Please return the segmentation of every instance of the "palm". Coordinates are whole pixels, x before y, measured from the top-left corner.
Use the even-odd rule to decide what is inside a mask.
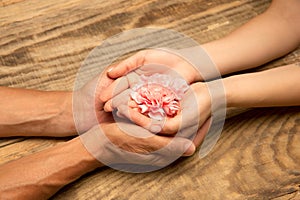
[[[86,131],[100,122],[105,121],[107,117],[104,113],[103,107],[105,102],[102,99],[102,91],[111,84],[113,80],[107,77],[106,71],[99,75],[98,75],[87,83],[79,90],[73,93],[73,113],[77,131],[81,133],[82,132]]]

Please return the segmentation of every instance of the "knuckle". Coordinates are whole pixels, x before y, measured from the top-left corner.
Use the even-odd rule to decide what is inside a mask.
[[[172,134],[176,133],[176,129],[174,125],[171,125],[165,124],[162,130],[164,131],[162,132],[168,134]]]
[[[105,93],[101,93],[103,94],[99,95],[99,100],[102,102],[106,102],[109,98],[107,94]]]
[[[144,65],[145,64],[147,55],[152,51],[148,50],[143,50],[139,52],[138,51],[138,56],[140,65]]]

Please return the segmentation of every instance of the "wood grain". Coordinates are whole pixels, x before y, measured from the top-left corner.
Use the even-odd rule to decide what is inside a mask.
[[[123,31],[147,26],[173,29],[187,35],[201,44],[222,37],[265,10],[271,4],[269,0],[256,1],[252,0],[218,0],[214,1],[194,0],[173,0],[169,1],[157,0],[138,0],[130,1],[116,0],[112,1],[96,0],[89,1],[77,0],[63,1],[55,0],[51,1],[23,0],[1,0],[0,8],[0,85],[5,86],[31,88],[46,90],[71,90],[79,67],[90,51],[104,40]],[[300,199],[299,191],[300,183],[300,107],[295,107],[281,108],[243,110],[234,116],[227,119],[220,139],[213,151],[206,157],[200,160],[197,154],[189,158],[181,159],[166,168],[156,172],[141,174],[133,174],[125,173],[106,168],[100,169],[90,173],[59,191],[52,199]],[[14,138],[0,140],[0,164],[19,158],[55,145],[65,139],[39,138]],[[286,64],[299,62],[300,48],[287,55],[255,70],[262,70]],[[161,40],[146,42],[150,46],[156,46],[167,39],[162,37]],[[104,55],[102,59],[105,63],[109,57]],[[113,51],[121,51],[116,47]]]

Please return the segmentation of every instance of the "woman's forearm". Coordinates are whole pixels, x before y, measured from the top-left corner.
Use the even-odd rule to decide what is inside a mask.
[[[86,173],[93,170],[103,165],[90,155],[81,143],[80,138],[76,138],[68,142],[63,143],[48,149],[22,158],[5,164],[0,167],[0,199],[47,199],[55,193],[61,188],[67,184],[77,179]]]
[[[224,84],[226,92],[227,102],[228,107],[258,107],[281,106],[289,106],[300,105],[300,68],[299,64],[293,64],[265,71],[247,74],[238,75],[229,77],[224,79]]]
[[[298,47],[300,40],[300,11],[299,13],[300,5],[300,1],[296,0],[292,0],[288,1],[284,0],[274,0],[268,10],[262,14],[254,18],[227,36],[218,40],[205,44],[202,46],[207,52],[217,66],[221,74],[226,74],[259,66],[260,65],[286,54]]]
[[[28,136],[53,136],[60,137],[64,136],[75,135],[76,131],[73,119],[72,106],[72,92],[49,92],[14,88],[0,87],[0,137],[19,136],[19,135]]]

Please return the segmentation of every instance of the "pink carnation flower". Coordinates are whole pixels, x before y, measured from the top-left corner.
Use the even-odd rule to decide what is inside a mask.
[[[170,75],[160,74],[157,73],[150,76],[141,75],[139,83],[132,87],[131,98],[138,104],[141,113],[146,114],[152,119],[161,120],[166,116],[171,117],[175,117],[179,110],[180,110],[180,106],[179,102],[182,98],[185,92],[189,87],[185,80],[178,78],[174,78]]]

